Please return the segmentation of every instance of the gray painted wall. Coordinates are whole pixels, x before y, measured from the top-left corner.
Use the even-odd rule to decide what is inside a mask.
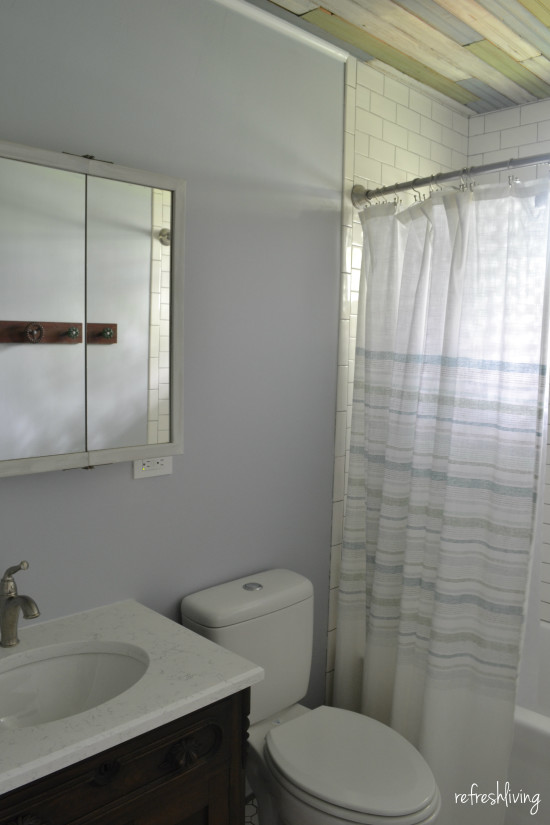
[[[344,65],[342,60],[214,0],[20,0],[0,5],[0,138],[56,151],[67,151],[178,176],[187,181],[184,359],[184,456],[175,457],[173,476],[133,481],[129,464],[0,480],[1,563],[6,566],[27,557],[32,567],[19,575],[20,591],[36,597],[45,620],[130,596],[175,619],[182,594],[272,566],[290,566],[314,580],[316,595],[316,633],[310,703],[323,701],[327,614],[337,348],[340,199],[342,166]]]

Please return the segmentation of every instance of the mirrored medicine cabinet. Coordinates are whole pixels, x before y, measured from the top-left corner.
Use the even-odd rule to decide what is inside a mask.
[[[184,183],[176,179],[88,158],[50,152],[0,141],[0,477],[170,455],[182,452],[182,287]]]

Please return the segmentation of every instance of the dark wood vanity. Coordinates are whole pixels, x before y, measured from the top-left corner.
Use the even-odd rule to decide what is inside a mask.
[[[244,821],[244,771],[250,692],[247,688],[172,722],[0,796],[0,825],[242,825]]]

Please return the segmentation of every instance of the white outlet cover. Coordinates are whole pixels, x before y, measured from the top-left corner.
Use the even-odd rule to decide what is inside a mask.
[[[160,457],[138,460],[133,461],[133,475],[134,479],[148,478],[156,476],[172,474],[172,455],[165,457]]]

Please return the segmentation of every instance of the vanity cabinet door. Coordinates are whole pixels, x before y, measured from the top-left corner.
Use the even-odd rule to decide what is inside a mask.
[[[11,322],[19,322],[14,341],[0,341],[0,460],[78,453],[85,451],[85,347],[82,336],[85,311],[85,177],[80,174],[0,157],[0,320],[8,323],[8,337]],[[43,343],[40,339],[40,326],[35,326],[27,339],[22,332],[28,324],[34,323],[43,326],[45,322],[63,322],[68,328],[80,323],[80,338],[72,340],[61,331],[58,343]]]
[[[78,821],[79,825],[243,825],[242,821],[237,822],[229,816],[227,776],[222,773],[207,780],[198,778],[192,783],[173,782],[171,786],[164,786],[156,792],[149,792],[134,800],[112,806],[110,810],[96,816],[88,817]]]

